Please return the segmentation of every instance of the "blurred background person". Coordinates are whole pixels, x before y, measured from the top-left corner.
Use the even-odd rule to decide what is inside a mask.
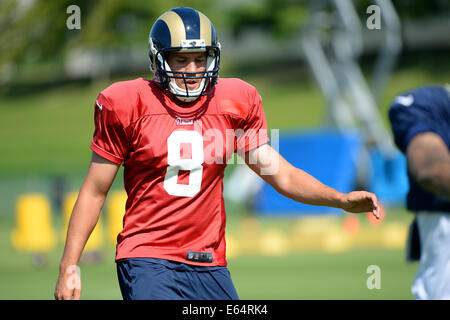
[[[412,292],[416,299],[450,299],[450,155],[450,93],[447,89],[437,86],[425,86],[420,88],[410,91],[396,97],[389,111],[389,115],[396,144],[407,157],[408,173],[410,187],[407,197],[407,209],[417,214],[410,230],[418,230],[418,234],[412,231],[410,239],[410,244],[419,239],[420,246],[416,248],[421,252],[411,252],[415,257],[421,257],[415,280],[412,286]]]

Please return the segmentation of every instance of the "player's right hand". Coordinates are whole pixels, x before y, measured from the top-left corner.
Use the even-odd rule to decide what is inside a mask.
[[[354,191],[344,195],[341,208],[348,212],[355,213],[371,212],[371,213],[376,219],[380,219],[380,208],[378,200],[375,194],[369,192],[363,191]]]
[[[77,266],[69,266],[64,270],[60,270],[60,272],[54,293],[55,300],[79,300],[81,295],[81,281],[79,267]]]

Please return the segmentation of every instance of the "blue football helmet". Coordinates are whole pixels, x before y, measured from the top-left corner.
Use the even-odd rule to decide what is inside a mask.
[[[215,28],[208,18],[203,14],[195,9],[184,7],[169,10],[160,16],[152,26],[149,37],[149,48],[150,68],[162,86],[179,99],[186,102],[192,101],[203,95],[210,94],[217,81],[220,64],[220,45],[217,40]],[[200,76],[195,72],[175,72],[171,70],[167,62],[168,54],[173,51],[188,52],[206,52],[207,56],[206,67],[206,71]],[[184,89],[179,87],[174,80],[178,78],[184,80],[185,84],[187,79],[202,79],[199,89],[194,90]]]

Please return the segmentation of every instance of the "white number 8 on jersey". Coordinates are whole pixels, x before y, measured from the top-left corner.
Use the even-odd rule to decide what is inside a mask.
[[[202,164],[204,162],[203,139],[201,135],[196,131],[185,131],[179,130],[174,132],[167,138],[168,158],[168,166],[164,181],[164,188],[170,195],[188,197],[192,197],[200,191],[201,186],[203,169]],[[191,159],[181,159],[181,155],[180,152],[182,143],[186,143],[191,144],[192,150],[192,155]],[[178,184],[178,178],[179,170],[183,170],[190,171],[189,178],[189,184]]]

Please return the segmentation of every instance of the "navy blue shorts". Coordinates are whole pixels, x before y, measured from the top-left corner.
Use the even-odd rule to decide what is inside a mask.
[[[123,299],[128,300],[178,300],[182,299],[191,300],[238,300],[239,298],[232,282],[229,270],[225,267],[218,266],[214,267],[209,267],[195,266],[177,262],[160,259],[150,258],[126,258],[117,261],[117,271],[119,283]]]

